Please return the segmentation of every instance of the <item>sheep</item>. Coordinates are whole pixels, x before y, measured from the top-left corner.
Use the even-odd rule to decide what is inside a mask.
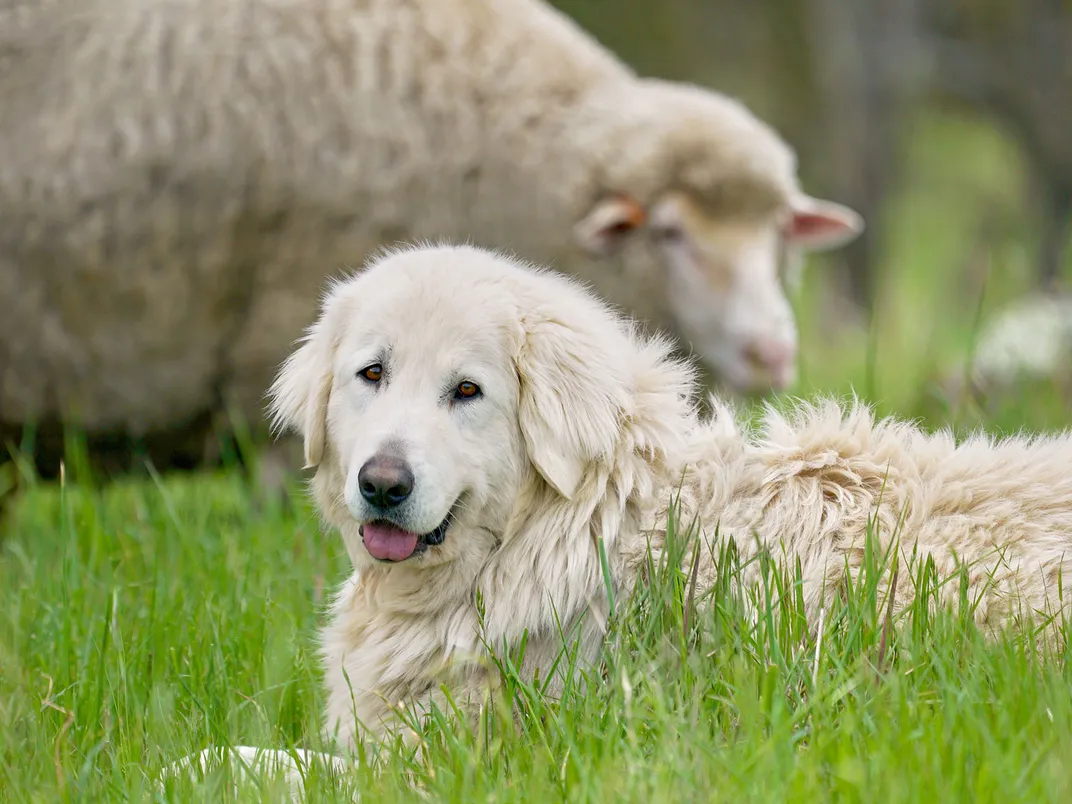
[[[313,315],[325,276],[358,263],[385,243],[449,238],[502,248],[576,276],[702,358],[715,378],[746,392],[786,387],[794,378],[796,333],[779,270],[806,251],[837,248],[863,231],[863,219],[848,207],[805,194],[798,182],[794,150],[738,101],[694,85],[641,77],[565,15],[538,0],[52,0],[0,0],[0,293],[7,303],[0,325],[0,429],[6,437],[35,422],[46,446],[66,422],[94,437],[138,439],[163,462],[184,437],[183,455],[194,463],[221,410],[237,413],[258,429],[264,424],[264,394],[277,366]]]

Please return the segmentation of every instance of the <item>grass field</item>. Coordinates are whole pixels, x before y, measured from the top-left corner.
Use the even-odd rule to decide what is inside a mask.
[[[746,624],[742,604],[722,587],[710,614],[697,618],[685,603],[685,579],[667,571],[614,618],[602,680],[547,701],[503,666],[506,688],[523,714],[520,731],[498,711],[489,711],[477,730],[435,722],[421,728],[425,749],[419,762],[400,749],[389,751],[382,771],[359,768],[347,784],[314,778],[309,800],[342,800],[359,790],[364,801],[929,801],[1072,801],[1072,676],[1066,655],[1038,659],[1028,645],[983,643],[962,612],[929,613],[923,602],[892,629],[870,576],[828,614],[820,646],[803,637],[791,603],[754,629]],[[225,800],[224,773],[156,792],[157,773],[169,762],[211,744],[322,747],[317,734],[321,705],[314,636],[328,593],[346,574],[346,556],[335,536],[323,533],[298,489],[292,507],[255,506],[246,473],[235,465],[214,473],[135,478],[100,487],[72,462],[62,484],[31,484],[0,532],[0,799],[7,801]],[[819,297],[810,289],[801,300],[806,390],[859,390],[884,410],[917,416],[929,371],[939,362],[966,355],[976,308],[959,262],[976,213],[965,197],[1006,210],[1016,208],[1014,169],[999,140],[949,119],[921,123],[920,147],[888,225],[892,233],[876,333],[823,335]],[[1022,221],[1012,220],[1009,236],[988,248],[995,265],[987,307],[1015,294],[1027,283]],[[1072,420],[1059,401],[1013,400],[988,424],[999,429],[1058,426]],[[245,788],[239,800],[274,800],[283,790],[266,779],[264,789]]]

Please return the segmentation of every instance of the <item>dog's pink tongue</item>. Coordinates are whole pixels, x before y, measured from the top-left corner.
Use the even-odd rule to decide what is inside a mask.
[[[416,548],[418,540],[418,535],[386,524],[364,524],[363,529],[364,543],[369,554],[375,558],[383,560],[400,561],[410,557]]]

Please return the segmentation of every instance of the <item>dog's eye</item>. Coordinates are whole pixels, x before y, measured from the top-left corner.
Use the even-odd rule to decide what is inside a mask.
[[[462,381],[457,387],[455,391],[455,398],[465,400],[477,397],[481,394],[481,389],[475,383],[468,381]]]
[[[374,383],[378,383],[382,378],[383,370],[382,365],[377,363],[367,367],[358,372],[359,376],[369,382]]]

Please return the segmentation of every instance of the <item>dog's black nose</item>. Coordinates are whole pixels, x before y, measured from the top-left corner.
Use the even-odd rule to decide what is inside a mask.
[[[396,507],[405,501],[413,491],[414,477],[406,463],[399,458],[381,455],[377,455],[368,460],[359,471],[358,481],[362,497],[372,505],[383,509]]]

